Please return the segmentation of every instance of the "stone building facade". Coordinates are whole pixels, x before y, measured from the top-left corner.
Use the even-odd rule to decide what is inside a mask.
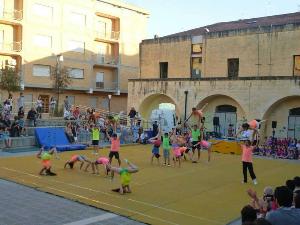
[[[208,103],[205,113],[207,130],[214,130],[213,118],[218,116],[220,126],[218,127],[223,135],[226,135],[230,123],[236,128],[244,121],[255,119],[264,119],[268,121],[262,125],[263,136],[270,136],[274,130],[276,136],[300,138],[300,85],[298,80],[300,73],[300,13],[289,14],[235,21],[215,24],[163,37],[143,41],[140,46],[140,53],[141,71],[139,79],[130,79],[128,86],[129,93],[128,107],[135,106],[146,120],[153,109],[158,107],[160,103],[168,102],[175,105],[177,114],[182,120],[189,114],[193,106],[200,108],[203,104]],[[272,121],[277,123],[276,129],[272,129]]]

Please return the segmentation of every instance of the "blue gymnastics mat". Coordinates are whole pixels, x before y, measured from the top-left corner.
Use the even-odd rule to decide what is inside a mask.
[[[63,128],[36,128],[35,130],[35,134],[37,141],[40,146],[44,146],[45,149],[48,149],[54,147],[59,151],[80,150],[86,149],[86,145],[78,144],[70,144],[69,140],[68,140],[64,130]]]

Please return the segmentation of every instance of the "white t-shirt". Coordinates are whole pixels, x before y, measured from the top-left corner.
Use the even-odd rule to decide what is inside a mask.
[[[242,131],[241,135],[242,139],[246,139],[252,141],[253,139],[253,132],[255,131],[251,130],[245,130],[247,131]]]

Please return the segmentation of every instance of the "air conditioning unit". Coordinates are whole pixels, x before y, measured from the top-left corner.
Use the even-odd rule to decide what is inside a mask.
[[[93,88],[89,88],[89,94],[93,94]]]

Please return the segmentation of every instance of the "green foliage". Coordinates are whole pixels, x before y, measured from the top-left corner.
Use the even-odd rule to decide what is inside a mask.
[[[17,70],[13,68],[5,68],[0,70],[0,87],[2,90],[6,90],[8,93],[20,91],[21,89],[20,82],[21,84],[21,78]]]
[[[69,74],[69,69],[65,67],[56,66],[51,68],[51,78],[53,82],[53,90],[57,97],[57,104],[58,108],[60,104],[60,94],[64,92],[68,86],[72,83],[72,79]],[[55,110],[55,112],[56,115],[61,114],[60,109]]]
[[[61,68],[57,67],[54,67],[50,70],[52,71],[51,76],[52,81],[53,79],[53,88],[56,94],[58,94],[63,93],[66,88],[72,83],[72,80],[69,75],[69,69],[68,69],[65,67]]]

